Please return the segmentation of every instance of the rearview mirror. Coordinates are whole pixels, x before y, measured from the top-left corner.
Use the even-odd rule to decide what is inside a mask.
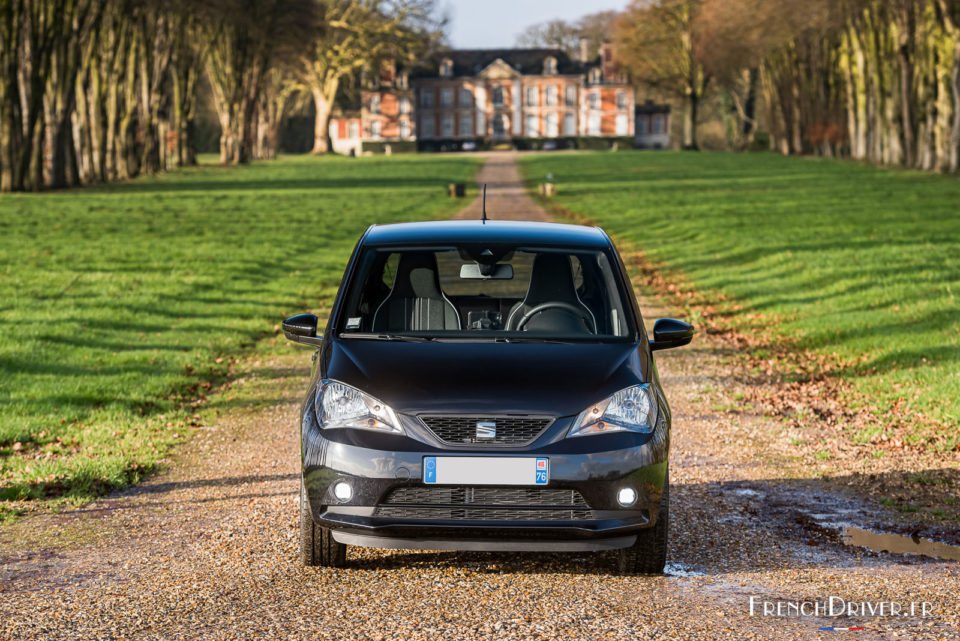
[[[460,276],[461,279],[483,279],[508,280],[514,278],[514,271],[511,264],[482,265],[478,263],[470,263],[461,265]]]
[[[654,326],[654,339],[650,341],[650,350],[659,350],[683,346],[690,343],[695,333],[695,329],[692,325],[685,322],[674,319],[659,319]]]
[[[318,346],[322,343],[323,338],[322,335],[318,336],[317,332],[319,320],[317,316],[313,314],[301,314],[286,319],[282,324],[282,328],[286,338],[289,340],[303,344]]]

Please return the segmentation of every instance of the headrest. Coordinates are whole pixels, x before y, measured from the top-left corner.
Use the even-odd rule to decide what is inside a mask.
[[[555,301],[576,304],[580,303],[576,293],[570,259],[567,255],[558,253],[543,253],[537,255],[533,263],[530,284],[525,298],[523,302],[528,306],[532,307],[545,302]]]
[[[391,297],[412,298],[427,298],[438,299],[442,298],[440,291],[436,258],[432,252],[407,252],[401,254]]]

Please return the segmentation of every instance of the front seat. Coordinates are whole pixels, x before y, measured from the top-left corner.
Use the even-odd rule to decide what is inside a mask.
[[[373,319],[373,331],[461,330],[459,314],[454,306],[443,294],[440,288],[436,258],[432,252],[407,252],[401,254],[392,290],[375,311]]]
[[[548,307],[534,315],[523,328],[524,330],[539,331],[551,333],[596,333],[596,322],[591,310],[582,303],[576,291],[570,260],[567,255],[558,253],[543,253],[537,255],[532,266],[531,278],[525,298],[512,308],[507,318],[506,329],[512,331],[520,330],[519,323],[527,312],[544,303],[559,303],[567,305],[582,313],[577,314],[572,309],[561,307]]]

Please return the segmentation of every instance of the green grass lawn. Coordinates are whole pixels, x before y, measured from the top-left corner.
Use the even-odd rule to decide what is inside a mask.
[[[427,219],[446,215],[465,203],[446,198],[444,185],[471,178],[479,164],[471,158],[405,157],[355,159],[294,157],[242,167],[203,166],[110,186],[60,192],[0,195],[0,500],[59,495],[78,500],[133,480],[156,463],[183,434],[192,412],[183,402],[204,394],[226,374],[230,358],[254,345],[286,315],[306,310],[321,311],[335,292],[352,248],[368,224]]]
[[[531,185],[552,172],[558,187],[557,205],[592,219],[617,238],[627,240],[667,270],[686,276],[701,293],[725,293],[741,306],[734,318],[744,327],[764,318],[768,323],[759,330],[772,339],[786,338],[798,347],[837,354],[849,364],[842,372],[881,414],[902,397],[908,412],[921,413],[949,429],[951,438],[939,446],[956,446],[960,417],[960,179],[821,159],[791,158],[770,154],[632,152],[542,155],[523,158],[522,166]]]

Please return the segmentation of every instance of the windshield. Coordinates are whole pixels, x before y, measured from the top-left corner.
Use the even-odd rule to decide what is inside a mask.
[[[501,247],[369,248],[360,257],[358,274],[351,282],[337,328],[345,337],[368,338],[457,339],[547,339],[596,340],[629,337],[632,332],[613,266],[604,251]]]

